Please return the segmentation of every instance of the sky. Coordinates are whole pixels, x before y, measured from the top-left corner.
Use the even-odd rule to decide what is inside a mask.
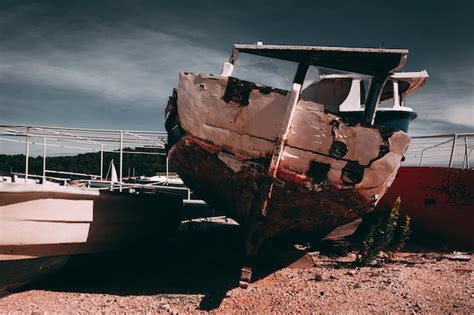
[[[314,45],[360,47],[378,47],[382,42],[385,48],[406,48],[410,50],[405,71],[427,70],[430,75],[429,81],[421,91],[407,99],[407,104],[418,112],[419,118],[412,123],[410,131],[411,135],[422,135],[474,131],[474,46],[473,27],[474,1],[412,1],[318,1],[245,1],[86,1],[47,1],[0,0],[0,124],[18,124],[144,130],[164,130],[164,108],[172,89],[176,86],[179,70],[219,74],[223,62],[227,60],[234,43],[249,43]]]

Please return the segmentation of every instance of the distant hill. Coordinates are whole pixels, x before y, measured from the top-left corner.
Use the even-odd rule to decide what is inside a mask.
[[[80,154],[73,156],[67,156],[47,157],[46,162],[46,169],[51,170],[100,175],[100,152],[96,153],[90,153]],[[123,176],[133,175],[133,169],[136,175],[154,176],[156,172],[161,172],[165,171],[166,165],[166,157],[163,155],[151,155],[127,153],[128,152],[135,152],[135,149],[124,149],[123,159],[124,163],[123,172]],[[25,155],[21,154],[17,155],[8,155],[0,154],[0,172],[15,172],[24,173],[25,169]],[[29,157],[29,174],[42,175],[43,160],[43,156]],[[104,152],[104,178],[112,158],[113,160],[118,173],[119,169],[119,156],[118,152]],[[157,152],[157,149],[141,148],[138,151],[145,152]]]

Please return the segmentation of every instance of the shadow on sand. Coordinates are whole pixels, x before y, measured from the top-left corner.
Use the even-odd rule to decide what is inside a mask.
[[[118,295],[123,296],[136,295],[197,294],[203,296],[199,306],[199,310],[212,310],[218,308],[229,290],[237,287],[243,260],[243,248],[242,237],[239,227],[235,225],[217,225],[205,229],[199,228],[181,231],[161,243],[141,246],[127,252],[118,252],[75,256],[70,259],[64,269],[44,279],[31,283],[16,290],[21,291],[35,289],[52,291]],[[304,249],[298,250],[287,240],[275,240],[270,248],[266,248],[254,263],[253,281],[264,278],[275,271],[292,264],[304,265],[309,263],[304,261],[309,257]],[[441,245],[432,246],[409,244],[407,251],[415,253],[426,252],[438,252],[440,257],[444,254],[449,253],[450,249]],[[342,262],[329,257],[320,261],[319,267],[332,268],[355,268],[350,261]],[[356,233],[351,239],[351,246],[360,243],[362,234]]]
[[[17,289],[21,291],[33,289],[68,292],[122,295],[190,294],[203,294],[199,310],[210,310],[218,308],[228,291],[238,286],[243,257],[243,244],[238,226],[224,226],[201,230],[182,231],[160,244],[150,245],[136,248],[129,252],[109,253],[76,256],[71,258],[64,269],[48,277]],[[253,280],[258,280],[290,264],[305,255],[304,251],[297,250],[288,243],[283,243],[266,250],[256,262]]]

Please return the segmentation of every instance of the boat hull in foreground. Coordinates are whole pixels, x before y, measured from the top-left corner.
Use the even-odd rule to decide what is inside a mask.
[[[156,194],[136,194],[94,190],[60,186],[1,183],[0,188],[0,260],[64,255],[93,252],[123,247],[128,244],[145,240],[156,240],[179,225],[182,202],[181,198]]]
[[[8,270],[15,270],[14,266],[18,267],[20,271],[26,268],[28,272],[11,272],[10,277],[3,275],[3,281],[11,284],[24,282],[25,274],[34,275],[34,269],[40,274],[47,269],[55,269],[63,259],[57,258],[71,255],[125,249],[131,246],[141,246],[152,245],[178,228],[181,218],[182,198],[158,194],[138,194],[103,191],[67,186],[9,183],[0,183],[0,264],[9,264]]]

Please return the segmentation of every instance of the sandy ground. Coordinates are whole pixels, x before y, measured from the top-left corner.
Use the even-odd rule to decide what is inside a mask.
[[[357,312],[403,312],[418,313],[437,312],[474,313],[473,261],[450,261],[451,250],[413,246],[393,257],[393,261],[381,267],[354,268],[351,263],[356,257],[352,252],[342,257],[328,257],[314,251],[298,250],[286,243],[278,244],[265,253],[254,269],[255,280],[246,290],[237,287],[242,259],[238,231],[234,226],[207,230],[181,232],[163,244],[126,254],[88,255],[72,259],[65,269],[44,279],[37,281],[0,298],[0,313],[19,312],[97,313],[137,312],[182,313],[205,312],[225,313],[236,312],[336,312],[340,313]]]

